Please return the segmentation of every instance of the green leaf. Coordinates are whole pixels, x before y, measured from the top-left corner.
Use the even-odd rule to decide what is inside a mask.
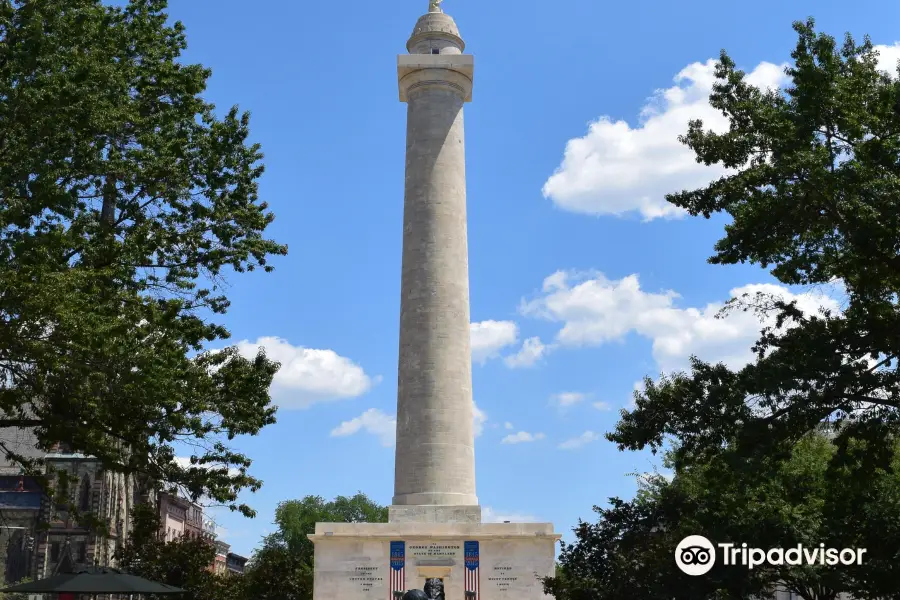
[[[203,496],[252,516],[253,509],[236,501],[241,489],[257,490],[262,483],[248,473],[250,459],[227,446],[236,435],[254,435],[275,420],[268,389],[278,365],[261,354],[248,360],[231,347],[214,353],[230,335],[218,320],[230,305],[226,296],[217,293],[228,275],[258,269],[271,270],[270,257],[286,254],[286,247],[264,237],[273,216],[257,193],[262,170],[260,146],[250,143],[249,115],[234,107],[220,117],[203,97],[210,70],[180,60],[187,41],[181,23],[168,24],[165,0],[132,0],[120,8],[95,0],[0,1],[0,206],[0,427],[27,427],[45,449],[60,442],[69,450],[96,457],[108,469],[181,488],[195,498]],[[186,441],[195,446],[196,466],[184,469],[174,459],[177,446]],[[46,466],[1,448],[29,474],[41,475]]]

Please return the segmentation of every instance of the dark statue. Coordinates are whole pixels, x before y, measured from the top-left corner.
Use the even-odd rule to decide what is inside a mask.
[[[443,580],[439,578],[431,578],[426,580],[424,588],[424,591],[428,600],[445,600],[444,587]]]
[[[445,600],[444,586],[442,578],[430,578],[425,580],[424,590],[408,590],[401,598],[401,600]]]

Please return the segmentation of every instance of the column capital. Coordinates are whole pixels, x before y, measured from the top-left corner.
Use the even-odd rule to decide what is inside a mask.
[[[415,87],[430,85],[447,86],[456,90],[462,95],[465,102],[471,102],[474,72],[474,55],[429,55],[411,54],[413,55],[398,55],[398,72],[399,98],[401,102],[408,102],[408,92]]]

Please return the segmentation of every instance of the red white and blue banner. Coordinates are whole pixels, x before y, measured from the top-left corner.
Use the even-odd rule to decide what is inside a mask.
[[[467,599],[480,600],[479,553],[479,541],[465,541],[464,546],[465,582],[465,592],[475,593],[473,598],[470,593],[466,595]]]
[[[394,592],[405,592],[405,542],[401,541],[392,541],[390,544],[390,580],[388,600],[394,600]]]

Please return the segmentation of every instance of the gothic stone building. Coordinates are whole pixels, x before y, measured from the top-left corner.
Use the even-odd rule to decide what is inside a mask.
[[[32,458],[43,457],[54,470],[62,470],[78,480],[71,497],[80,510],[92,511],[108,524],[110,535],[107,539],[92,533],[77,523],[67,511],[49,501],[37,481],[22,477],[20,469],[0,453],[0,564],[3,568],[3,581],[9,585],[25,578],[35,579],[53,575],[64,558],[76,565],[112,565],[112,555],[128,534],[131,509],[135,502],[144,502],[149,499],[136,485],[123,475],[104,471],[96,460],[71,452],[60,445],[46,453],[37,448],[36,440],[29,430],[0,428],[0,439],[10,450]],[[49,523],[49,529],[38,528],[39,523]]]
[[[93,513],[106,523],[109,533],[107,537],[94,534],[78,524],[62,507],[52,506],[45,499],[45,514],[51,527],[37,548],[36,574],[40,577],[54,573],[63,554],[68,551],[75,565],[96,565],[113,566],[113,557],[119,545],[123,544],[129,532],[131,511],[136,501],[143,501],[142,494],[131,479],[120,473],[104,471],[98,461],[78,454],[68,453],[61,447],[54,453],[46,455],[45,459],[57,471],[67,471],[71,477],[77,477],[77,495],[74,499],[79,510]]]

